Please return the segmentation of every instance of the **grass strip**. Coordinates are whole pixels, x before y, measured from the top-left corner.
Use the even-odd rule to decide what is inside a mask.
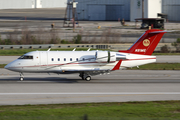
[[[154,63],[150,64],[139,66],[139,68],[135,67],[131,68],[128,68],[128,70],[180,70],[180,63]],[[0,64],[0,68],[5,68],[3,67],[7,64]]]
[[[7,64],[0,64],[0,68],[4,68],[6,65]]]
[[[43,105],[34,105],[12,106],[0,106],[0,119],[3,120],[33,120],[31,119],[45,120],[85,120],[86,117],[89,120],[175,120],[180,119],[180,101],[160,101],[158,102],[137,102],[115,103],[93,103],[71,104],[65,104]]]
[[[180,55],[180,53],[154,53],[151,55]]]
[[[140,68],[135,67],[131,68],[128,69],[131,70],[180,70],[180,63],[151,63],[153,64],[148,64],[140,66],[138,67]]]

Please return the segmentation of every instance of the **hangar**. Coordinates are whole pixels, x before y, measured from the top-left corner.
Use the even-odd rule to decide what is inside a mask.
[[[76,0],[78,3],[76,10],[78,17],[79,20],[115,20],[122,19],[130,21],[135,21],[136,18],[141,18],[142,16],[142,0],[90,0],[92,1],[86,0]],[[163,0],[144,0],[144,17],[147,18],[157,18],[157,14],[162,12],[161,1]],[[69,0],[69,2],[71,1],[73,0]]]
[[[168,15],[168,20],[171,21],[180,21],[179,10],[180,12],[180,0],[162,0],[162,11],[163,13]]]
[[[162,4],[162,0],[144,0],[144,18],[156,18],[158,17],[158,13],[162,13],[162,7],[161,2]],[[143,10],[142,6],[143,2],[142,4],[142,0],[131,0],[130,7],[131,5],[130,20],[131,21],[135,21],[135,19],[140,18],[142,18],[142,8]]]
[[[66,7],[67,0],[0,0],[0,9],[25,9],[40,8],[47,8]]]
[[[135,21],[136,18],[141,18],[142,16],[142,0],[75,0],[75,2],[78,2],[76,10],[78,20],[83,20],[118,20],[120,17],[121,21],[123,18],[128,21]],[[167,15],[169,21],[180,21],[180,16],[178,16],[178,13],[180,9],[180,0],[144,0],[144,17],[147,18],[158,18],[158,14],[161,13],[159,14]],[[68,2],[72,2],[74,0],[68,0]]]
[[[142,13],[142,0],[75,0],[75,2],[78,2],[76,10],[77,14],[77,18],[80,20],[116,20],[120,19],[122,20],[123,18],[128,21],[133,21],[137,18],[140,18]],[[156,18],[159,16],[156,14],[160,13],[164,15],[167,15],[168,20],[171,21],[180,21],[180,15],[179,17],[178,13],[180,10],[180,0],[144,0],[144,8],[145,18]],[[66,7],[68,2],[72,1],[74,0],[0,0],[0,9],[24,9],[45,8],[64,8]]]
[[[76,2],[78,2],[76,10],[77,15],[79,20],[118,20],[118,18],[124,18],[126,20],[130,20],[130,0],[76,0]],[[68,2],[71,2],[73,0],[68,0]]]

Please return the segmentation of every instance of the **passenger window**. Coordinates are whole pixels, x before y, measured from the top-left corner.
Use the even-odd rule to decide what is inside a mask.
[[[78,58],[76,58],[76,61],[78,61]]]
[[[64,61],[66,61],[66,58],[64,58]]]
[[[85,58],[83,58],[83,61],[85,61]]]
[[[60,58],[58,58],[58,61],[60,61]]]
[[[54,58],[52,58],[52,61],[54,61]]]
[[[70,61],[72,61],[72,58],[70,58]]]

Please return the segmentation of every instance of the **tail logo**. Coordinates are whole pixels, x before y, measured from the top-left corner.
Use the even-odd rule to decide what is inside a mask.
[[[146,48],[147,47],[150,45],[150,41],[147,39],[146,38],[143,42],[143,44]]]

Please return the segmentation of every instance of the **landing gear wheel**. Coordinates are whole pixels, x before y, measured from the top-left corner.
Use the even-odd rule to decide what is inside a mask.
[[[22,77],[20,77],[20,81],[23,81],[25,79]]]
[[[22,72],[20,72],[20,81],[23,81],[24,80],[24,76]]]
[[[88,75],[85,79],[86,81],[90,81],[91,79],[90,75],[89,77]]]

